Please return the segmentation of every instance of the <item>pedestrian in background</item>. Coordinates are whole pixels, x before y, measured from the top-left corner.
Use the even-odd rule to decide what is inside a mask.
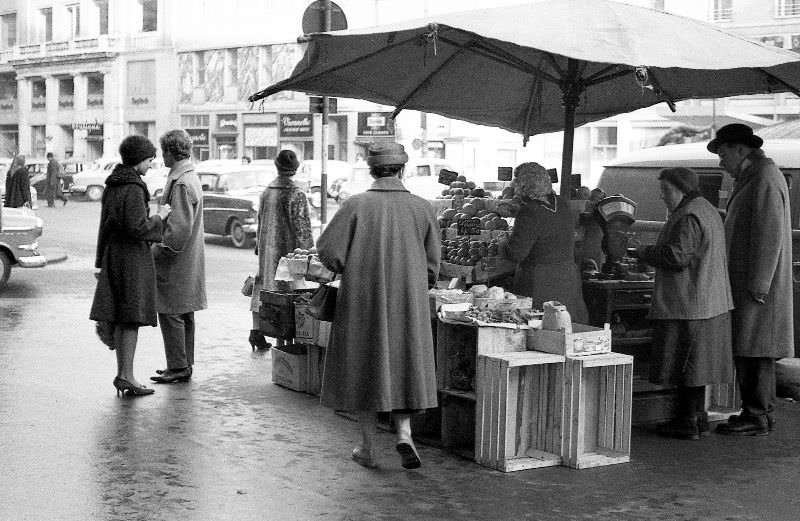
[[[64,206],[67,204],[67,198],[64,194],[61,186],[62,168],[52,152],[48,152],[46,155],[48,162],[46,178],[46,196],[48,207],[54,207],[55,205],[54,201],[57,196],[62,201]]]
[[[654,322],[650,382],[660,385],[677,386],[677,405],[674,418],[658,426],[657,431],[660,435],[682,439],[696,440],[709,431],[707,414],[705,410],[705,386],[732,382],[734,377],[731,344],[731,326],[730,311],[733,307],[728,271],[723,224],[717,209],[700,194],[697,175],[686,167],[661,170],[659,177],[661,198],[668,210],[669,216],[654,246],[638,246],[634,255],[656,270],[649,318]]]
[[[259,269],[254,281],[251,304],[253,328],[250,332],[249,341],[252,348],[267,349],[271,347],[259,329],[260,290],[293,290],[290,282],[275,281],[274,277],[280,258],[293,251],[297,248],[308,249],[313,246],[313,240],[307,200],[305,193],[295,185],[292,179],[300,163],[292,150],[281,150],[274,162],[279,174],[263,192],[260,197],[256,238],[256,251]],[[283,344],[283,339],[277,339],[279,345]]]
[[[172,211],[165,224],[162,240],[153,249],[157,273],[157,287],[156,304],[164,345],[167,367],[150,378],[157,383],[186,382],[193,374],[195,339],[195,327],[194,312],[207,308],[206,294],[202,188],[191,160],[192,141],[185,131],[177,129],[169,131],[159,139],[165,165],[170,167],[161,200],[172,207]]]
[[[321,397],[322,403],[335,409],[357,412],[363,440],[352,452],[352,458],[361,465],[369,468],[377,466],[375,451],[376,412],[392,412],[397,434],[397,447],[403,468],[418,468],[421,463],[412,439],[410,413],[437,407],[435,364],[427,292],[437,281],[440,258],[440,230],[430,203],[406,190],[400,179],[408,158],[402,145],[390,142],[370,144],[367,161],[374,181],[369,190],[345,200],[319,238],[317,248],[321,262],[330,270],[341,275],[329,346],[327,350]]]
[[[733,312],[733,355],[741,396],[742,413],[717,427],[717,433],[732,435],[767,435],[774,427],[774,412],[776,401],[775,360],[794,356],[793,325],[792,235],[788,186],[783,174],[761,149],[763,142],[746,124],[731,124],[721,127],[707,149],[720,157],[720,163],[736,180],[728,202],[724,227],[726,232],[730,278],[735,308]]]
[[[152,394],[154,390],[139,383],[134,376],[133,364],[138,338],[138,329],[142,326],[156,326],[157,320],[155,301],[156,281],[155,267],[149,243],[160,241],[163,233],[163,223],[170,211],[169,205],[162,205],[155,216],[149,216],[149,192],[141,177],[148,170],[157,151],[152,143],[142,136],[129,136],[120,143],[119,152],[122,161],[108,177],[102,199],[95,265],[100,270],[90,314],[90,320],[111,324],[114,338],[110,343],[117,356],[117,375],[112,382],[117,392],[136,396]]]
[[[575,262],[574,247],[575,226],[569,201],[553,192],[551,176],[544,167],[533,161],[517,165],[514,172],[515,194],[521,198],[522,202],[516,217],[513,229],[507,240],[501,243],[500,255],[517,264],[512,287],[514,293],[532,298],[534,308],[541,310],[544,302],[556,300],[567,307],[573,322],[584,324],[588,323],[588,313],[582,296],[581,279]]]
[[[5,196],[4,206],[14,208],[24,207],[33,208],[33,203],[31,193],[29,177],[26,166],[26,160],[25,156],[20,154],[14,157],[8,171],[6,179]]]

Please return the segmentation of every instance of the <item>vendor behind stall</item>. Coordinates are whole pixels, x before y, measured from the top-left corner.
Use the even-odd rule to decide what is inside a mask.
[[[510,237],[502,245],[500,255],[517,264],[512,291],[532,298],[534,308],[542,309],[544,302],[557,300],[566,306],[574,322],[587,324],[588,315],[581,291],[581,281],[574,259],[574,243],[575,229],[571,210],[568,201],[553,192],[550,175],[545,168],[534,162],[526,162],[516,167],[514,174],[515,195],[519,196],[523,203],[518,212]]]

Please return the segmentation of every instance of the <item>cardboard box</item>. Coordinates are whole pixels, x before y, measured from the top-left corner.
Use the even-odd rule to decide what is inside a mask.
[[[562,461],[562,442],[564,357],[560,355],[527,351],[486,355],[478,355],[477,367],[475,461],[485,466],[506,472],[550,466],[560,465]]]
[[[528,329],[528,350],[547,352],[567,356],[585,356],[611,352],[611,332],[608,324],[603,328],[598,328],[581,324],[572,323],[572,333],[565,333],[561,331],[553,331],[538,329]]]
[[[308,379],[306,392],[316,396],[320,395],[325,362],[326,348],[312,344],[306,345],[307,351],[307,371]]]
[[[272,363],[272,381],[281,386],[300,392],[305,392],[308,384],[307,365],[307,350],[306,346],[294,344],[289,344],[282,346],[275,346],[271,349]]]
[[[307,314],[308,307],[308,303],[296,303],[294,308],[295,310],[295,328],[294,339],[299,342],[304,343],[314,343],[316,339],[316,329],[319,321]]]
[[[562,446],[562,463],[572,468],[580,469],[626,462],[630,462],[633,364],[633,356],[616,353],[607,353],[592,356],[576,357],[566,357],[565,367],[563,439]]]

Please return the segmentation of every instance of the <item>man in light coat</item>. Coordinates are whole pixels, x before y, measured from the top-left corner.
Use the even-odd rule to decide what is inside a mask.
[[[165,222],[162,242],[154,246],[153,252],[157,275],[157,294],[156,306],[165,349],[167,367],[150,379],[159,383],[170,383],[187,381],[191,378],[194,361],[195,327],[194,312],[207,308],[205,281],[205,268],[202,187],[195,173],[191,157],[192,142],[184,130],[171,130],[161,137],[160,144],[165,165],[171,168],[164,189],[162,201],[171,206],[172,212],[169,219]]]
[[[771,159],[767,158],[761,148],[764,140],[754,135],[751,128],[742,124],[730,124],[721,128],[708,146],[709,151],[719,155],[721,164],[737,181],[729,199],[725,222],[730,278],[735,308],[733,312],[733,354],[741,396],[742,413],[717,427],[717,433],[731,435],[767,435],[774,427],[773,413],[776,399],[775,360],[794,355],[793,334],[792,256],[792,237],[788,186],[784,176]]]

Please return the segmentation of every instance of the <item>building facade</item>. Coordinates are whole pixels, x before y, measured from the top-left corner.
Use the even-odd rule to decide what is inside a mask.
[[[320,158],[322,123],[312,99],[302,93],[282,92],[256,105],[245,101],[252,93],[289,75],[304,52],[296,38],[320,22],[320,2],[295,0],[0,0],[0,155],[7,156],[19,152],[38,157],[51,150],[58,156],[88,160],[115,155],[120,139],[129,134],[142,134],[153,140],[171,127],[185,128],[193,140],[195,158],[273,158],[281,148],[293,148],[302,159]],[[495,178],[498,166],[512,166],[531,159],[551,167],[561,167],[561,133],[536,136],[523,149],[520,135],[412,111],[402,111],[395,121],[389,117],[393,108],[358,100],[338,99],[328,125],[328,158],[354,162],[373,140],[392,139],[404,143],[412,156],[441,156],[476,181]],[[795,95],[779,95],[681,102],[676,114],[663,107],[655,107],[589,124],[576,130],[573,172],[584,174],[584,184],[593,185],[604,163],[631,151],[654,145],[675,124],[705,127],[741,120],[757,126],[797,117],[800,106]],[[800,49],[800,0],[628,0],[633,4],[711,21],[727,29],[788,49]],[[335,0],[333,25],[345,22],[349,28],[364,27],[442,12],[516,3],[520,0]]]

